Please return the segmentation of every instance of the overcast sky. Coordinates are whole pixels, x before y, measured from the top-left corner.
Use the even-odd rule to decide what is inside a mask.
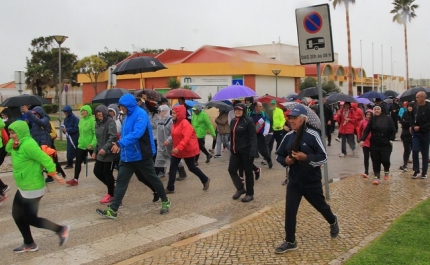
[[[160,48],[183,49],[193,51],[204,45],[215,45],[229,47],[268,44],[279,40],[283,43],[297,45],[297,36],[295,16],[295,9],[307,6],[330,3],[334,50],[339,54],[339,63],[347,66],[347,45],[345,7],[340,5],[334,10],[331,2],[324,0],[216,0],[126,0],[122,1],[112,0],[0,0],[0,17],[2,21],[0,25],[0,32],[2,39],[0,46],[0,84],[13,80],[14,71],[25,70],[31,40],[40,36],[65,35],[69,37],[62,46],[67,47],[80,58],[101,52],[106,46],[109,50],[132,51],[136,48]],[[369,77],[372,72],[372,41],[374,45],[374,73],[382,73],[381,45],[383,45],[383,74],[391,74],[391,65],[393,66],[394,75],[405,75],[404,35],[402,26],[392,22],[392,0],[356,0],[356,4],[350,7],[350,17],[353,66],[360,67],[360,40],[362,40],[362,62]],[[416,10],[417,16],[408,26],[410,78],[430,78],[430,37],[429,33],[430,17],[427,13],[430,9],[430,0],[415,0],[420,7]],[[391,46],[393,57],[391,64]]]

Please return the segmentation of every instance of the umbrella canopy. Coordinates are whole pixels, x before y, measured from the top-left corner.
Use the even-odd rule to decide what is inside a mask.
[[[297,100],[297,98],[298,94],[294,92],[291,92],[289,93],[285,96],[283,98],[288,100],[291,101]]]
[[[119,75],[128,74],[134,74],[148,72],[153,72],[164,69],[168,69],[157,59],[149,56],[144,56],[140,57],[135,57],[122,62],[116,66],[116,67],[112,73],[113,74]]]
[[[189,100],[185,100],[185,104],[191,107],[192,107],[199,103],[200,102]],[[178,102],[173,105],[175,106],[179,105],[179,104]]]
[[[50,103],[47,99],[40,96],[36,95],[23,94],[18,96],[11,97],[5,100],[1,105],[1,106],[6,107],[20,107],[24,105],[37,105],[39,106],[45,104],[50,104]]]
[[[254,91],[250,88],[246,86],[238,85],[233,85],[223,88],[213,96],[212,100],[225,100],[241,98],[246,97],[252,97],[257,96],[256,92]]]
[[[327,104],[331,104],[335,103],[339,101],[350,102],[357,102],[357,100],[353,97],[345,94],[341,94],[337,93],[335,94],[331,94],[331,95],[326,97],[327,103]]]
[[[168,99],[177,99],[182,97],[186,99],[201,99],[201,98],[198,94],[193,91],[189,89],[177,88],[179,89],[173,89],[166,93],[165,96]]]
[[[368,99],[366,98],[359,98],[358,96],[354,96],[354,97],[357,101],[359,103],[367,105],[368,104],[372,102]]]
[[[148,100],[152,100],[157,102],[160,101],[163,96],[163,95],[155,90],[151,89],[141,89],[143,90],[138,90],[133,92],[133,93],[135,97],[140,95],[143,91],[147,96]]]
[[[399,97],[400,104],[401,103],[405,101],[415,101],[415,97],[417,92],[423,91],[426,93],[428,98],[430,97],[430,89],[425,87],[412,87],[414,88],[407,89],[404,93],[397,97]]]
[[[384,95],[390,98],[395,98],[400,94],[395,91],[391,90],[387,90],[383,92]]]
[[[107,106],[111,104],[114,104],[119,102],[119,100],[123,95],[131,93],[129,90],[121,88],[111,88],[113,89],[108,89],[103,91],[98,94],[92,99],[92,103],[101,103]]]
[[[216,108],[223,111],[228,112],[232,110],[233,108],[233,106],[227,104],[222,101],[210,101],[204,106],[207,108]]]
[[[318,98],[318,88],[316,87],[312,87],[308,88],[301,90],[297,97],[297,98],[302,99],[303,97]],[[323,95],[327,93],[324,90],[323,89]]]
[[[307,106],[305,106],[303,105],[307,111],[308,121],[309,124],[315,128],[319,130],[321,130],[321,123],[320,119],[316,113],[310,108]],[[288,102],[284,103],[280,103],[288,110],[292,110],[294,107],[295,106],[301,103],[295,102]]]
[[[274,100],[276,101],[277,106],[282,108],[283,106],[279,103],[284,103],[289,101],[285,99],[273,96],[267,94],[264,96],[260,97],[255,100],[262,103],[266,103],[270,105],[271,101]]]
[[[382,100],[386,99],[387,97],[387,96],[383,94],[376,91],[371,91],[364,93],[361,95],[357,97],[360,98],[366,98],[371,99],[376,98],[374,99],[378,98]]]

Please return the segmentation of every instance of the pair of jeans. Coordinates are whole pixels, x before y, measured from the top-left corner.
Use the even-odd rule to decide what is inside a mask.
[[[266,145],[266,141],[265,136],[262,135],[264,134],[257,134],[257,147],[258,151],[268,163],[272,162],[272,160],[269,154],[268,150],[268,146]]]
[[[152,185],[154,189],[159,195],[162,201],[164,202],[168,200],[162,183],[158,177],[155,172],[153,160],[151,159],[146,159],[132,162],[126,162],[120,161],[119,168],[114,195],[114,200],[112,201],[111,208],[112,210],[116,211],[118,210],[124,196],[131,178],[136,171],[143,175],[146,180]]]
[[[348,141],[348,144],[353,151],[355,150],[355,143],[354,134],[341,134],[341,151],[345,156],[347,153],[346,148],[346,144]]]
[[[102,183],[106,185],[107,189],[109,195],[113,197],[114,195],[115,180],[113,175],[114,165],[115,162],[105,162],[97,160],[95,161],[93,172],[94,174]]]
[[[254,158],[249,156],[249,153],[232,153],[230,157],[228,171],[235,187],[237,191],[243,190],[246,188],[246,195],[254,196],[254,185],[253,164]],[[244,184],[241,178],[238,174],[238,169],[243,169],[245,172],[245,182],[246,186]]]
[[[430,133],[426,132],[423,133],[412,130],[412,142],[413,166],[413,170],[419,172],[419,154],[421,151],[422,157],[422,174],[425,175],[427,174],[428,166],[429,153]]]
[[[181,160],[182,159],[184,160],[190,172],[194,173],[200,180],[202,184],[205,184],[209,179],[195,164],[195,157],[183,158],[179,158],[174,156],[171,156],[170,162],[169,177],[167,188],[168,190],[173,191],[175,190],[175,186],[174,186],[176,178],[176,174],[178,167],[179,164]]]
[[[325,198],[323,194],[322,185],[320,186],[308,188],[302,188],[296,185],[289,182],[287,186],[286,200],[285,219],[285,223],[286,241],[291,243],[295,243],[295,237],[298,209],[303,196],[317,211],[321,213],[325,220],[330,224],[334,224],[336,220],[335,216],[331,210],[330,206],[326,203]]]
[[[271,155],[273,148],[275,140],[276,142],[276,147],[275,152],[278,149],[281,142],[283,138],[284,130],[279,130],[277,131],[273,131],[273,135],[271,139],[268,148],[269,148],[269,152]]]
[[[19,190],[16,191],[12,207],[12,215],[15,222],[22,235],[24,240],[24,244],[30,244],[34,243],[30,228],[32,226],[45,229],[50,230],[57,233],[61,231],[62,228],[63,227],[49,220],[44,218],[38,217],[39,204],[42,197],[34,198],[30,199],[24,198],[21,194]]]
[[[229,134],[217,134],[216,143],[216,150],[215,154],[217,155],[221,155],[221,147],[223,146],[227,148],[228,149],[230,149],[229,144]]]
[[[404,152],[403,153],[403,165],[406,166],[408,162],[409,158],[412,148],[412,144],[411,142],[407,142],[403,141]]]

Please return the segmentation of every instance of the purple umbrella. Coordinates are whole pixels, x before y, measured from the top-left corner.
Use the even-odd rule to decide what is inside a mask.
[[[359,103],[367,105],[368,104],[372,102],[368,99],[366,98],[359,98],[358,96],[354,96],[354,97],[357,101]]]
[[[254,91],[250,88],[246,86],[238,85],[232,85],[226,87],[222,89],[213,96],[212,100],[225,100],[241,98],[246,97],[252,97],[257,95],[255,91]]]

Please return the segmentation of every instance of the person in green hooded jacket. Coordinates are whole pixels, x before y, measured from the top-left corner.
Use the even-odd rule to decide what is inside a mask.
[[[81,107],[80,112],[82,117],[79,121],[79,126],[78,124],[79,132],[78,144],[76,147],[76,158],[74,174],[74,178],[65,182],[70,186],[77,186],[78,184],[79,175],[81,171],[81,166],[83,162],[87,162],[88,152],[91,156],[97,143],[97,140],[95,130],[95,119],[93,116],[91,107],[89,105],[85,105]]]
[[[23,245],[14,249],[14,253],[19,253],[33,251],[37,251],[38,247],[34,241],[31,233],[30,226],[47,229],[56,233],[60,239],[60,246],[64,245],[68,239],[70,227],[69,225],[62,226],[44,218],[38,217],[39,203],[45,192],[45,182],[43,174],[43,170],[47,171],[49,175],[56,179],[60,184],[64,184],[64,179],[56,175],[56,166],[51,157],[42,151],[37,142],[31,137],[29,128],[26,122],[22,121],[16,121],[9,125],[10,138],[6,146],[6,152],[11,153],[12,159],[13,177],[18,188],[13,201],[12,212],[12,216],[22,235],[24,240]]]
[[[193,113],[191,122],[197,136],[200,149],[206,156],[206,163],[209,163],[211,158],[213,157],[207,150],[205,146],[205,137],[208,130],[214,139],[216,139],[215,131],[210,121],[208,114],[202,110],[202,105],[196,104],[192,109]],[[196,155],[195,160],[196,166],[198,165],[199,155]]]

